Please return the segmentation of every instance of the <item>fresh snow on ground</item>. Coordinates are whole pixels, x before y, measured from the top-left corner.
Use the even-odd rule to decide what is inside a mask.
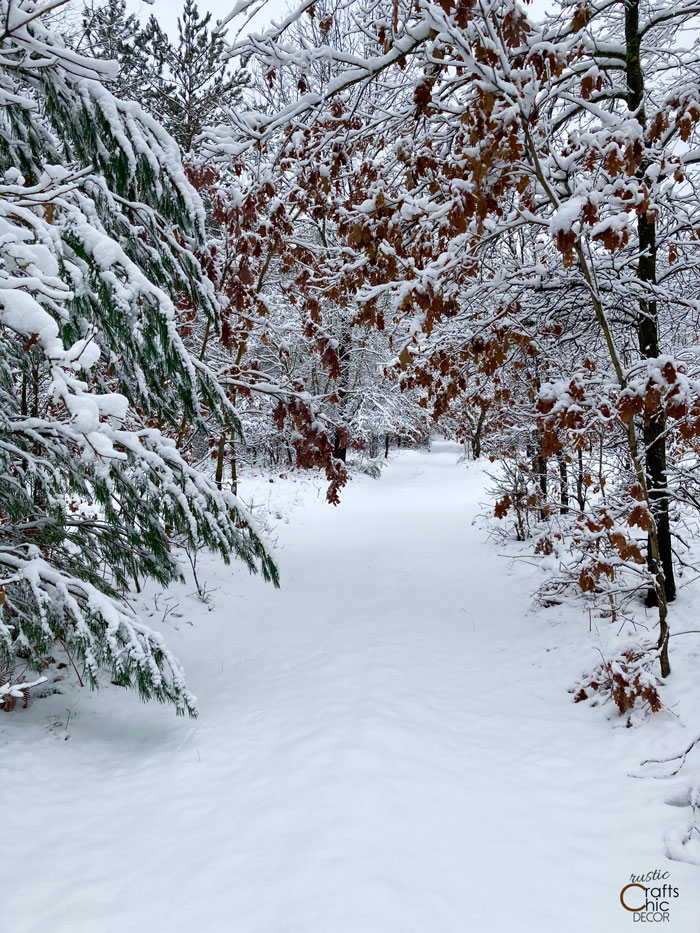
[[[196,598],[193,583],[135,598],[180,657],[199,701],[200,719],[191,722],[115,688],[57,694],[0,718],[3,855],[0,927],[9,933],[477,933],[619,933],[638,924],[619,904],[620,889],[635,875],[661,868],[680,891],[664,927],[684,933],[700,930],[700,880],[697,866],[665,859],[666,840],[689,823],[690,808],[667,805],[698,773],[695,759],[670,781],[633,777],[643,757],[682,748],[700,727],[700,705],[677,706],[638,728],[626,728],[613,709],[574,704],[567,687],[597,656],[586,618],[564,607],[533,610],[531,567],[503,557],[476,517],[484,498],[484,470],[458,461],[456,446],[438,442],[432,450],[397,454],[380,480],[356,476],[336,509],[325,504],[321,485],[299,476],[248,479],[240,490],[276,517],[282,587],[278,592],[241,568],[200,557],[198,572],[211,590],[211,612]],[[669,684],[665,700],[697,688],[697,651]]]

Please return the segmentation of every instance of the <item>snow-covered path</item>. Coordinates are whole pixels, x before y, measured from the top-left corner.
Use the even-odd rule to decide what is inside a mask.
[[[635,919],[618,902],[631,873],[668,869],[680,892],[666,928],[691,933],[700,929],[700,886],[696,868],[663,859],[663,833],[673,816],[659,783],[627,776],[649,747],[646,731],[613,728],[591,710],[573,704],[565,689],[581,668],[585,621],[533,612],[524,570],[499,556],[473,519],[484,491],[480,470],[457,463],[456,448],[443,444],[398,456],[379,482],[363,477],[353,482],[334,511],[312,485],[285,480],[255,483],[258,500],[269,490],[279,515],[281,591],[210,560],[202,572],[214,590],[214,610],[205,612],[187,585],[178,591],[179,607],[162,624],[199,697],[200,719],[190,723],[115,690],[49,698],[1,720],[3,859],[0,928],[10,933],[411,933],[624,931]],[[169,603],[161,597],[155,627]]]

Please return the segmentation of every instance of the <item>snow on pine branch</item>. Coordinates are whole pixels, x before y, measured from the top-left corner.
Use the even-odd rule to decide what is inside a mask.
[[[178,661],[166,647],[163,637],[146,626],[133,612],[93,586],[61,572],[36,555],[22,559],[12,552],[0,549],[0,585],[4,591],[3,617],[0,621],[0,639],[11,651],[15,640],[14,628],[5,621],[8,615],[26,619],[32,633],[35,629],[46,633],[48,641],[58,637],[70,643],[83,664],[88,680],[96,687],[101,669],[109,670],[113,681],[122,686],[135,686],[144,699],[153,698],[173,702],[178,713],[196,713],[195,698],[186,688],[183,671]],[[99,620],[100,636],[96,637],[95,620]]]
[[[10,667],[16,655],[38,669],[59,638],[82,664],[91,683],[97,684],[103,670],[117,683],[137,688],[142,696],[171,701],[179,712],[195,710],[179,665],[159,636],[142,623],[122,597],[128,586],[150,576],[165,585],[181,573],[172,545],[213,548],[227,560],[233,555],[276,582],[276,569],[248,511],[235,496],[189,464],[168,433],[187,420],[200,427],[206,419],[231,431],[236,415],[208,367],[193,360],[177,328],[177,306],[183,300],[195,305],[218,328],[218,305],[194,253],[205,232],[202,202],[184,174],[176,142],[136,104],[117,100],[100,84],[113,67],[76,54],[42,26],[38,15],[50,8],[27,0],[0,0],[0,20],[8,26],[0,45],[0,117],[6,130],[0,137],[0,586],[0,659]],[[70,504],[77,499],[91,503],[90,514],[76,515]]]

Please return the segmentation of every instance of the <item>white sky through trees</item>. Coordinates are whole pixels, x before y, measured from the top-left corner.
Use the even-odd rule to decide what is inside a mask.
[[[184,0],[154,0],[153,4],[140,0],[128,0],[128,7],[143,18],[147,18],[153,13],[158,19],[161,26],[170,34],[176,34],[177,19],[181,14],[184,4]],[[260,29],[272,20],[279,20],[288,8],[293,8],[296,4],[287,0],[268,0],[266,6],[255,18],[252,23],[253,27]],[[235,5],[234,0],[199,0],[198,7],[200,13],[211,12],[214,20],[221,19],[228,15]]]
[[[161,25],[168,33],[175,34],[177,21],[184,5],[184,0],[153,0],[152,4],[145,0],[128,0],[128,7],[145,18],[155,14]],[[272,20],[279,21],[287,11],[299,5],[293,0],[267,0],[265,7],[256,15],[247,31],[251,28],[262,29]],[[212,12],[212,19],[221,19],[228,15],[235,5],[235,0],[200,0],[198,7],[201,13]],[[536,19],[543,15],[553,4],[548,0],[533,0],[527,7],[528,16]]]

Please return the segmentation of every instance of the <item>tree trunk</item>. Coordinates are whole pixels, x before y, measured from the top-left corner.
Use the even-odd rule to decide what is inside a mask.
[[[566,458],[562,450],[557,452],[557,458],[559,466],[560,480],[560,514],[566,514],[569,510],[568,473]]]
[[[585,492],[583,468],[583,451],[580,445],[577,452],[578,462],[578,470],[576,478],[576,496],[580,512],[583,513],[585,508]]]
[[[352,337],[349,329],[344,329],[340,338],[338,352],[338,361],[340,369],[340,374],[336,383],[336,393],[338,397],[338,412],[341,417],[344,411],[344,403],[348,393],[349,379],[349,365]],[[347,455],[347,446],[341,439],[340,432],[336,431],[334,442],[334,457],[345,463]]]
[[[481,454],[481,440],[484,423],[488,405],[481,405],[480,414],[475,427],[472,433],[471,442],[472,440],[472,453],[475,460],[479,458]]]
[[[346,462],[347,452],[347,447],[342,444],[339,433],[336,432],[334,440],[334,457],[341,460],[342,462]]]
[[[219,441],[217,455],[217,462],[215,480],[218,488],[221,489],[223,484],[224,458],[225,454],[226,438],[225,434],[221,434]]]
[[[664,410],[660,406],[644,426],[643,435],[648,493],[655,521],[659,555],[664,582],[666,602],[675,599],[675,585],[669,515],[665,429],[666,425]],[[642,128],[646,133],[646,119],[644,109],[644,83],[640,57],[641,37],[639,22],[639,0],[632,0],[627,4],[625,13],[627,89],[629,110],[635,113]],[[656,220],[648,214],[641,214],[637,220],[639,245],[638,276],[641,281],[650,285],[656,285]],[[644,294],[639,298],[638,335],[641,354],[646,359],[659,357],[658,310],[655,298]],[[658,601],[657,593],[650,589],[647,601],[648,605],[656,605]],[[642,181],[649,166],[643,162],[637,174]],[[647,553],[651,555],[651,540]]]
[[[535,468],[538,476],[540,489],[542,497],[542,504],[539,510],[539,517],[542,522],[546,517],[545,507],[547,502],[547,460],[540,451],[537,456],[535,462]]]
[[[235,496],[238,492],[237,459],[237,456],[235,440],[233,434],[229,442],[230,446],[231,460],[231,473],[232,491]]]

